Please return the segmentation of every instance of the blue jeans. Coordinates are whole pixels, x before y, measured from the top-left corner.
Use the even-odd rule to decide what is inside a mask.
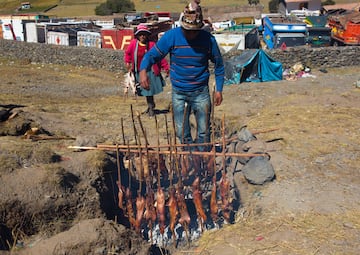
[[[186,92],[178,91],[172,88],[172,102],[174,117],[175,127],[176,131],[176,135],[180,142],[184,144],[199,143],[205,143],[210,142],[210,124],[211,102],[209,91],[209,87],[207,86],[193,92]],[[195,139],[193,139],[191,134],[190,119],[190,115],[192,113],[194,114],[197,126],[196,132]],[[206,146],[198,146],[198,150],[202,151],[207,150]]]

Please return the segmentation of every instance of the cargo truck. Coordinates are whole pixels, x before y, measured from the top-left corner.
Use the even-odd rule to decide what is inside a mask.
[[[329,27],[331,27],[331,45],[336,46],[347,46],[345,45],[351,46],[360,45],[360,12],[353,12],[350,13],[339,15],[330,16],[328,20]]]
[[[306,40],[306,44],[312,47],[319,47],[330,46],[331,40],[331,29],[327,24],[327,16],[308,16],[305,18],[305,22],[307,25]]]
[[[305,44],[306,23],[297,21],[296,19],[291,19],[291,17],[269,17],[267,16],[263,18],[263,24],[264,28],[263,35],[263,39],[267,47],[270,49],[278,48],[286,46],[286,47],[301,46]]]

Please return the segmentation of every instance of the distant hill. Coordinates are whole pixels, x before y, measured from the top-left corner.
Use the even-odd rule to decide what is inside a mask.
[[[20,6],[20,1],[16,1],[0,0],[0,14],[29,13],[40,13],[57,17],[72,17],[91,16],[95,15],[95,8],[100,4],[107,1],[95,0],[81,0],[77,1],[67,0],[34,0],[30,1],[31,9],[16,11]],[[180,12],[184,7],[188,1],[184,0],[144,0],[133,0],[137,12],[154,11],[159,11]],[[201,4],[204,7],[216,7],[221,13],[221,9],[225,6],[230,6],[248,5],[248,0],[228,0],[224,6],[224,0],[217,0],[207,1],[203,0]],[[266,0],[266,7],[268,0]]]
[[[30,0],[31,9],[27,10],[18,10],[22,1],[18,1],[0,0],[0,14],[31,13],[39,13],[48,15],[54,17],[70,17],[95,16],[95,8],[100,4],[106,2],[106,0],[80,0],[76,1],[72,0]],[[159,11],[178,12],[182,11],[188,0],[133,0],[137,12],[154,11]],[[204,9],[209,9],[209,13],[222,14],[226,8],[227,9],[238,6],[248,6],[248,0],[202,0],[201,3]],[[263,6],[263,12],[268,12],[268,2],[271,0],[260,0],[260,6]],[[336,0],[337,4],[343,3],[356,2],[352,0]]]

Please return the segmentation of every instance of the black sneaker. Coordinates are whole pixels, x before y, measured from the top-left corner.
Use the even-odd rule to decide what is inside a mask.
[[[155,114],[154,109],[150,108],[149,107],[147,114],[148,112],[148,116],[150,117],[153,117]]]

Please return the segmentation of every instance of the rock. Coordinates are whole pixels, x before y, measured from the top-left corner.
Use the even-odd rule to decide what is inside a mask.
[[[95,136],[78,136],[77,135],[75,143],[77,147],[78,146],[83,147],[81,146],[96,147],[97,145],[97,140]]]
[[[275,173],[272,165],[267,157],[260,156],[258,157],[254,157],[250,159],[247,163],[242,169],[242,171],[244,175],[248,182],[252,184],[261,185],[268,181],[270,181],[274,179],[275,175]]]

